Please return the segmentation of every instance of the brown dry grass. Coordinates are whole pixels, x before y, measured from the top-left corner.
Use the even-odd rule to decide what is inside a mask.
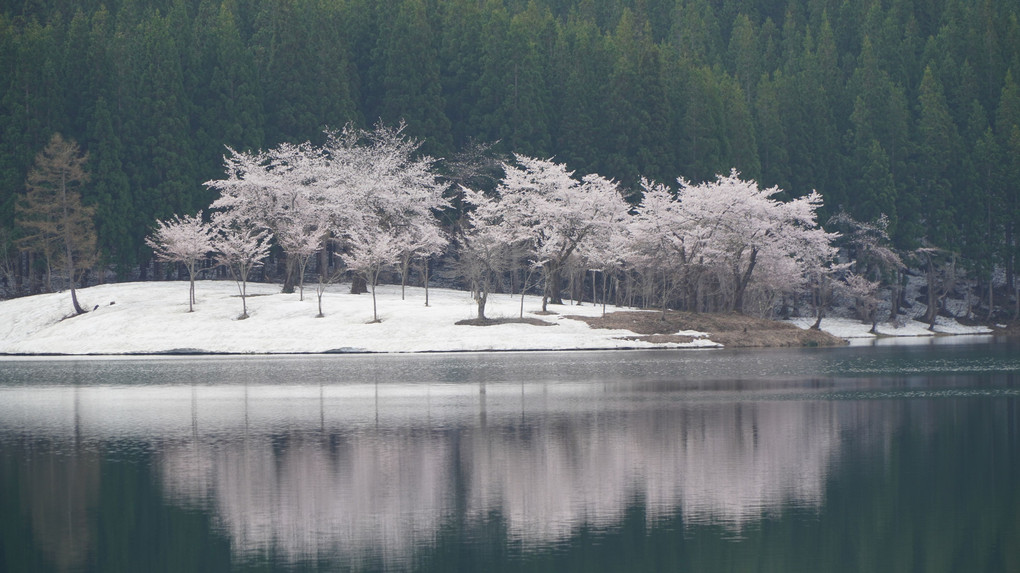
[[[600,317],[566,316],[566,318],[583,321],[593,328],[621,329],[633,331],[638,335],[627,339],[643,340],[655,343],[672,342],[690,342],[691,338],[674,334],[682,330],[694,330],[707,333],[710,339],[727,347],[775,347],[834,346],[846,344],[844,340],[820,331],[801,329],[790,324],[732,313],[694,313],[669,311],[663,321],[661,312],[637,311],[619,311]]]
[[[490,326],[502,324],[527,324],[535,326],[555,326],[554,323],[533,318],[511,318],[479,319],[468,319],[457,321],[455,325],[486,326]]]

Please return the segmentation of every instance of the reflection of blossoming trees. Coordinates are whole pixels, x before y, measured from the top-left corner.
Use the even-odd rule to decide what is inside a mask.
[[[239,553],[251,554],[273,549],[297,560],[326,551],[339,552],[355,562],[379,554],[389,561],[411,559],[415,545],[431,542],[444,522],[456,514],[456,490],[466,492],[465,519],[477,526],[498,515],[513,538],[532,546],[565,540],[582,526],[609,527],[618,524],[634,500],[643,500],[647,517],[654,521],[682,513],[688,523],[718,522],[736,529],[787,506],[818,507],[822,503],[826,474],[837,452],[841,427],[835,408],[816,402],[721,403],[694,408],[628,409],[608,415],[560,417],[559,407],[576,408],[547,397],[533,414],[530,402],[543,393],[541,388],[526,388],[523,405],[521,386],[488,385],[482,423],[480,397],[458,393],[430,397],[430,415],[414,414],[400,399],[377,404],[380,420],[399,420],[399,427],[377,427],[359,422],[322,420],[332,437],[327,443],[306,429],[289,433],[285,447],[263,434],[214,445],[201,439],[198,447],[206,461],[195,460],[194,445],[184,442],[170,449],[162,461],[166,488],[171,497],[210,500]],[[428,423],[462,428],[455,442],[445,434],[410,429]],[[354,395],[344,401],[370,413],[375,400]],[[194,467],[206,468],[207,475],[194,475]],[[320,422],[306,412],[307,423]],[[521,415],[528,431],[521,431]]]
[[[471,453],[469,511],[472,518],[482,518],[495,508],[501,509],[510,533],[532,544],[564,539],[582,523],[605,527],[619,522],[632,499],[643,499],[647,518],[657,521],[682,512],[685,523],[721,523],[738,529],[768,513],[779,512],[784,506],[819,507],[822,503],[826,474],[837,452],[840,429],[833,411],[823,404],[797,403],[742,404],[738,402],[674,412],[626,413],[617,422],[565,427],[542,427],[523,438],[520,433],[501,431],[473,433],[465,448]]]
[[[414,558],[416,549],[432,545],[444,526],[456,521],[475,528],[499,518],[514,541],[532,547],[564,541],[582,528],[614,528],[637,503],[651,522],[682,515],[684,523],[714,523],[738,530],[787,507],[820,508],[829,469],[839,456],[840,436],[847,431],[881,446],[898,419],[899,406],[819,401],[728,401],[654,402],[593,390],[591,384],[488,384],[482,396],[474,385],[198,386],[46,389],[46,401],[27,391],[0,391],[0,432],[31,432],[34,436],[91,441],[157,439],[157,460],[164,494],[171,503],[212,510],[238,556],[273,553],[296,563],[325,553],[354,565],[368,560],[398,567]]]
[[[425,439],[408,431],[376,436],[359,434],[335,443],[335,450],[315,436],[300,433],[290,438],[282,453],[265,434],[221,450],[207,443],[199,447],[206,461],[195,460],[195,449],[185,443],[171,449],[162,462],[165,487],[184,503],[200,503],[209,500],[236,553],[248,556],[282,552],[293,563],[324,553],[337,554],[352,565],[380,557],[389,565],[406,565],[416,547],[430,545],[453,510],[450,445],[437,438]],[[195,467],[208,468],[204,476],[188,470]]]

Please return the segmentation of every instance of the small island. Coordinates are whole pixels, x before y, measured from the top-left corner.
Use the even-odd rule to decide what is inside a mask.
[[[739,314],[668,312],[664,321],[660,311],[609,307],[568,301],[541,311],[541,296],[521,295],[490,294],[487,325],[478,325],[475,318],[476,303],[468,291],[432,288],[426,307],[423,288],[395,285],[379,285],[377,296],[378,321],[374,321],[371,296],[349,294],[349,285],[333,284],[323,295],[321,319],[315,297],[281,293],[280,284],[249,283],[247,318],[239,321],[241,301],[233,281],[198,281],[194,311],[189,313],[187,281],[117,283],[79,289],[78,298],[92,311],[69,317],[66,292],[37,295],[0,302],[0,355],[112,355],[374,353],[654,349],[829,346],[845,344],[847,338],[867,336],[870,325],[849,319],[823,319],[822,331],[810,329],[813,319],[774,321]],[[916,336],[942,334],[974,334],[991,332],[989,328],[963,326],[953,321],[934,334],[921,323],[881,326],[882,336]]]

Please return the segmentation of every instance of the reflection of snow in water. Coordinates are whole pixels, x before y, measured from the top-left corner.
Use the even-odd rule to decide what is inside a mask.
[[[484,395],[472,385],[277,387],[262,386],[0,389],[0,432],[18,431],[57,437],[75,434],[95,442],[124,438],[153,442],[165,494],[174,503],[211,509],[238,555],[257,556],[271,552],[294,562],[326,557],[353,564],[367,560],[391,565],[408,564],[418,548],[432,545],[444,525],[463,518],[468,526],[502,518],[511,537],[530,548],[564,540],[584,526],[607,529],[619,524],[628,508],[639,502],[652,522],[680,514],[686,523],[718,523],[737,531],[786,507],[820,508],[829,467],[836,460],[843,426],[866,424],[854,402],[784,400],[664,402],[584,384],[489,384]]]

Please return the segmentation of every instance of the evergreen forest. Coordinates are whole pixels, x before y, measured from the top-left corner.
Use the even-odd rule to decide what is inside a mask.
[[[406,122],[406,130],[453,180],[472,150],[482,144],[499,158],[515,153],[561,161],[578,175],[594,173],[613,179],[639,199],[642,177],[675,187],[678,176],[697,184],[736,169],[743,178],[783,189],[786,200],[818,191],[824,199],[821,223],[843,210],[859,222],[882,221],[896,249],[938,248],[952,253],[973,279],[1012,292],[1016,285],[1020,194],[1020,4],[1006,0],[0,0],[0,242],[23,276],[32,262],[17,250],[16,207],[34,159],[56,132],[78,143],[87,155],[88,181],[81,186],[82,201],[94,211],[99,264],[123,278],[145,278],[154,256],[144,240],[159,219],[206,210],[218,195],[203,183],[223,176],[226,147],[243,152],[308,141],[319,145],[325,129]]]

